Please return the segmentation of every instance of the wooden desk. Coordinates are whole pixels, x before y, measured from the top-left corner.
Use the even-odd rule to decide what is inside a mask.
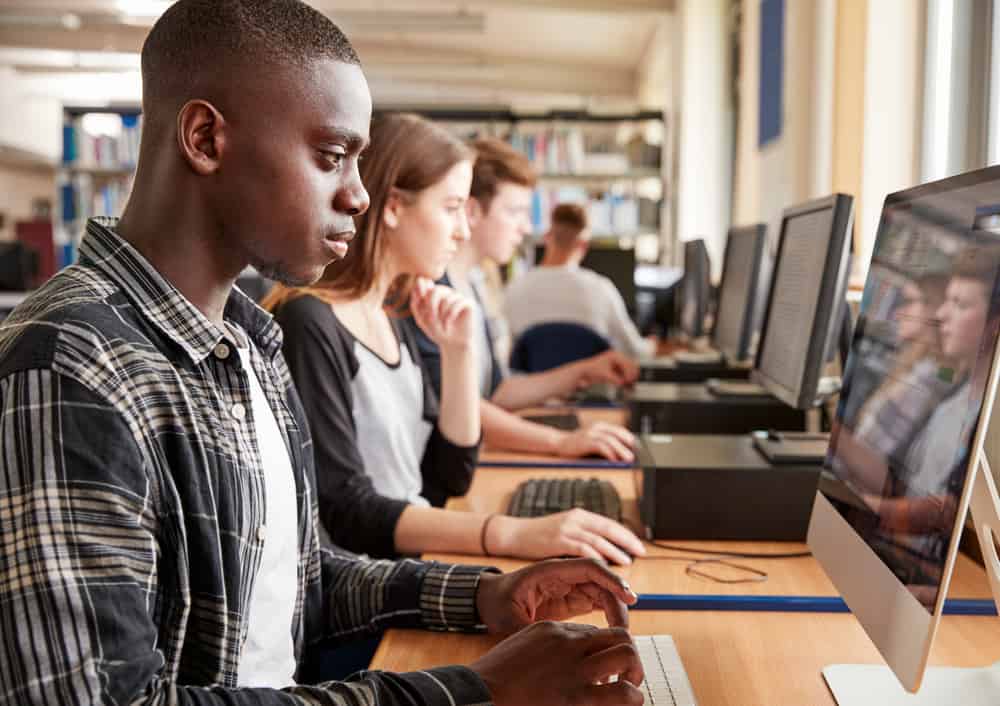
[[[681,611],[632,611],[630,617],[633,634],[673,634],[699,703],[703,706],[816,705],[834,703],[821,676],[821,668],[832,663],[881,663],[880,656],[852,614]],[[683,556],[683,560],[641,559],[628,568],[616,569],[640,593],[814,595],[837,595],[837,591],[813,557],[785,560],[739,560],[769,573],[767,582],[730,585],[717,583],[685,574],[688,557],[676,552],[651,547],[650,556]],[[494,636],[435,633],[393,629],[386,634],[372,662],[372,669],[407,671],[445,664],[470,664],[500,639]],[[614,483],[623,500],[623,515],[630,524],[639,520],[632,471],[596,471],[589,469],[523,469],[479,468],[468,496],[450,501],[449,507],[489,512],[503,510],[517,482],[542,475],[565,475],[606,478]],[[994,617],[946,616],[941,623],[930,658],[930,665],[981,666],[1000,660],[1000,622]],[[960,554],[949,595],[966,599],[991,596],[983,569]],[[798,543],[670,542],[687,547],[733,551],[784,552],[806,548]],[[426,558],[463,563],[483,563],[483,557],[434,555]],[[507,571],[527,564],[523,561],[490,558],[489,562]],[[579,622],[605,625],[602,614],[594,613],[578,618]]]
[[[632,634],[671,634],[675,640],[698,702],[703,706],[812,706],[835,704],[820,674],[825,665],[837,663],[881,663],[881,659],[855,618],[851,614],[686,612],[635,611],[630,614]],[[387,633],[373,659],[372,668],[406,672],[446,664],[470,664],[499,640],[496,636],[451,634],[395,630]],[[984,666],[1000,659],[1000,626],[996,618],[957,616],[943,618],[930,658],[930,665]]]

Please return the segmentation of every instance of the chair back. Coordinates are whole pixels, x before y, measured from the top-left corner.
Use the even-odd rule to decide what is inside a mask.
[[[529,373],[540,372],[601,353],[610,349],[609,341],[592,329],[579,323],[563,322],[549,322],[535,325],[525,330],[517,339],[512,348],[510,359],[510,366],[512,370]]]

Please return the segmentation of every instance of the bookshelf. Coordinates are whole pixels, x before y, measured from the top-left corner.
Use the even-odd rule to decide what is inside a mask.
[[[665,123],[662,112],[644,111],[632,113],[598,114],[581,111],[557,111],[533,114],[518,113],[502,108],[481,110],[405,108],[444,125],[463,138],[490,136],[503,138],[527,155],[539,176],[532,203],[533,242],[525,244],[531,248],[549,226],[549,212],[561,201],[586,204],[594,238],[604,243],[636,248],[638,260],[655,263],[662,255],[665,236],[663,229],[666,193],[662,163]]]
[[[62,159],[56,173],[57,193],[53,236],[59,267],[69,264],[76,260],[76,249],[87,219],[94,216],[119,216],[130,193],[138,154],[142,122],[139,106],[108,107],[66,106],[63,110]]]

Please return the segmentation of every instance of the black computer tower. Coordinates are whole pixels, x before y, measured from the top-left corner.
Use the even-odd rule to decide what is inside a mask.
[[[821,464],[772,465],[755,449],[750,435],[665,435],[647,434],[640,437],[639,458],[641,477],[639,492],[640,515],[648,537],[653,539],[805,541],[812,507],[822,468]]]

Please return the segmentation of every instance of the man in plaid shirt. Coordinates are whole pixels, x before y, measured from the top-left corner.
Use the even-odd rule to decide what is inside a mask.
[[[270,319],[232,285],[247,264],[291,285],[313,282],[333,258],[344,256],[355,216],[369,205],[356,165],[367,139],[372,102],[357,57],[344,36],[327,18],[296,0],[179,0],[153,26],[142,52],[144,129],[133,193],[121,220],[91,220],[80,248],[80,260],[32,295],[0,327],[0,704],[442,704],[640,704],[641,666],[624,627],[634,595],[622,581],[598,564],[584,560],[545,562],[508,575],[477,567],[367,560],[319,546],[310,435],[280,351],[281,333]],[[407,674],[360,672],[344,682],[298,685],[294,678],[310,650],[326,640],[349,638],[392,626],[516,633],[469,667],[453,666]],[[552,623],[596,608],[604,610],[612,629]]]

